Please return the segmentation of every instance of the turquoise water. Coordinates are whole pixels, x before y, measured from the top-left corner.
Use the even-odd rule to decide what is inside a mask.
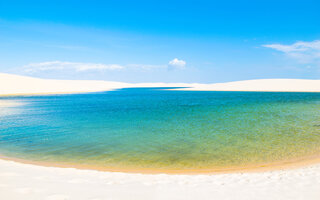
[[[81,165],[111,169],[148,169],[160,171],[173,170],[188,170],[221,169],[233,167],[242,167],[293,160],[320,154],[320,93],[287,93],[265,92],[218,92],[196,91],[179,91],[161,90],[157,88],[133,88],[99,93],[63,95],[11,97],[0,97],[0,154],[5,156],[41,162],[50,162],[75,165]]]

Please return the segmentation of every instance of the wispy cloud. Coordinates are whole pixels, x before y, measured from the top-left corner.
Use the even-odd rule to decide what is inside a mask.
[[[309,42],[304,42],[302,41],[296,42],[290,45],[278,44],[273,44],[261,45],[264,47],[270,48],[284,53],[287,56],[296,60],[300,63],[307,64],[314,64],[318,66],[320,66],[320,40],[317,40]]]
[[[130,64],[126,65],[112,64],[90,63],[75,62],[57,61],[52,61],[36,63],[31,63],[23,66],[23,71],[30,74],[35,73],[48,71],[65,72],[74,72],[101,71],[105,71],[128,70],[136,70],[149,71],[156,70],[185,69],[186,62],[182,60],[176,59],[171,60],[168,65],[159,65],[137,64]]]
[[[184,69],[186,65],[186,61],[182,60],[177,59],[179,58],[174,58],[173,60],[169,61],[168,67],[170,68],[168,69]]]
[[[119,65],[115,64],[111,64],[105,65],[107,64],[93,63],[87,63],[73,62],[53,61],[49,61],[51,62],[31,63],[29,64],[24,66],[24,71],[28,73],[32,73],[42,71],[55,71],[68,70],[72,70],[80,72],[87,71],[93,71],[112,70],[119,70],[124,69],[124,66]]]

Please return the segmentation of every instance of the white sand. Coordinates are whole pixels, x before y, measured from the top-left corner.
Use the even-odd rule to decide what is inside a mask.
[[[100,172],[92,170],[84,170],[37,166],[10,161],[0,160],[0,200],[67,200],[71,199],[78,200],[151,200],[171,200],[182,200],[195,199],[199,200],[214,199],[222,200],[237,199],[243,200],[270,199],[291,199],[316,200],[320,199],[320,165],[315,165],[298,169],[283,170],[255,173],[239,173],[215,175],[150,175],[108,172]],[[315,91],[320,92],[320,80],[305,80],[273,79],[245,81],[217,84],[131,84],[101,81],[76,81],[46,80],[6,74],[0,74],[0,95],[36,94],[82,92],[102,91],[125,87],[152,87],[156,86],[165,87],[183,86],[194,87],[186,90],[224,90],[247,91]],[[0,109],[9,106],[8,102],[3,101]]]
[[[293,79],[257,79],[259,80],[254,80],[238,81],[225,83],[207,84],[195,84],[190,87],[192,88],[185,88],[179,90],[186,90],[209,91],[267,91],[296,92],[320,92],[320,80],[315,80]]]
[[[242,173],[211,175],[167,175],[163,174],[153,175],[133,174],[113,172],[100,172],[92,170],[83,170],[68,168],[45,167],[0,160],[0,199],[7,200],[17,199],[26,200],[103,200],[189,200],[193,199],[198,200],[210,200],[214,199],[221,200],[268,200],[272,199],[277,200],[281,199],[292,200],[320,200],[320,165],[312,166],[299,169],[282,171],[275,171],[259,173]]]
[[[320,80],[285,79],[269,79],[251,80],[212,84],[201,84],[193,83],[195,84],[175,83],[145,83],[133,84],[118,82],[83,80],[63,80],[41,79],[9,74],[0,73],[0,95],[38,94],[63,93],[94,92],[105,91],[127,87],[191,87],[180,89],[181,90],[197,90],[220,91],[291,91],[314,92],[320,92]]]
[[[48,80],[15,75],[0,73],[0,95],[8,95],[31,94],[37,94],[60,93],[69,93],[86,92],[105,91],[125,87],[127,87],[128,84],[116,82],[98,81],[86,81],[80,80],[82,81],[74,80]]]
[[[190,87],[194,84],[172,83],[144,83],[134,84],[118,82],[103,81],[87,80],[63,80],[45,79],[35,78],[17,75],[10,74],[0,73],[0,95],[12,95],[45,94],[73,93],[92,92],[107,91],[121,88],[138,87]]]

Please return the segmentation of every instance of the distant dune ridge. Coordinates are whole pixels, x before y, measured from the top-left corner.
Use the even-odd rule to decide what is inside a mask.
[[[297,92],[320,92],[320,80],[316,80],[294,79],[258,79],[256,80],[250,80],[230,82],[225,83],[207,84],[195,84],[193,88],[186,88],[183,90],[187,90],[220,91],[266,91]]]
[[[87,92],[102,91],[114,89],[119,88],[126,87],[126,84],[122,83],[114,82],[101,81],[67,80],[42,79],[23,76],[8,74],[0,73],[0,95],[7,95],[30,94],[35,94],[58,93],[68,93]]]
[[[129,83],[105,81],[85,80],[65,80],[45,79],[35,78],[24,76],[10,74],[0,73],[0,95],[36,94],[65,93],[93,92],[104,91],[129,87],[188,87],[179,89],[177,90],[222,91],[264,91],[303,92],[320,92],[320,80],[289,79],[264,79],[240,81],[210,84],[188,83],[139,83],[133,84]]]

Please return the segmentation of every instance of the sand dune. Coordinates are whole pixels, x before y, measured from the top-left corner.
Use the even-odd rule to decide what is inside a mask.
[[[123,83],[116,82],[98,81],[88,81],[80,80],[82,81],[74,80],[60,80],[32,78],[30,77],[15,75],[0,73],[0,95],[8,95],[31,94],[37,94],[60,93],[67,93],[88,92],[103,91],[110,90],[118,88],[127,87],[127,84]]]
[[[259,80],[254,80],[238,81],[225,83],[207,84],[195,84],[190,88],[186,88],[182,90],[214,91],[270,91],[293,92],[320,92],[320,80],[315,80],[293,79],[257,79]]]
[[[197,90],[220,91],[286,91],[291,92],[295,91],[308,92],[320,92],[320,80],[285,79],[265,79],[241,81],[223,83],[209,84],[199,84],[195,83],[191,84],[181,83],[142,83],[134,84],[118,82],[85,80],[64,80],[44,79],[34,78],[23,76],[0,73],[0,95],[10,95],[33,94],[67,93],[92,92],[113,90],[114,89],[129,87],[189,87],[178,90]]]

